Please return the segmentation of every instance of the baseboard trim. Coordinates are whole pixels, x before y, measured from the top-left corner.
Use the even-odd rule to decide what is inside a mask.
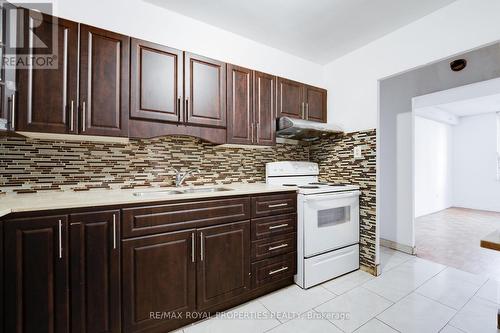
[[[392,241],[380,238],[380,246],[388,247],[389,248],[403,252],[411,255],[415,255],[416,253],[416,247],[414,247],[402,244]]]

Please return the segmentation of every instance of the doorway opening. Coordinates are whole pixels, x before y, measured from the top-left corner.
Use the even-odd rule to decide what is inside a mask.
[[[493,79],[417,97],[412,99],[413,147],[413,195],[414,199],[413,224],[417,256],[473,273],[496,277],[500,276],[500,256],[496,253],[479,247],[480,239],[500,228],[500,79]]]

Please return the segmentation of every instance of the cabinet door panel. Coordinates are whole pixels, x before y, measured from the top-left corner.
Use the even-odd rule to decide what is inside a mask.
[[[81,134],[93,135],[127,136],[128,132],[129,88],[129,58],[130,54],[129,45],[129,37],[81,24],[80,35],[81,46],[80,53],[80,104]]]
[[[197,306],[198,310],[204,310],[228,300],[250,289],[250,221],[246,221],[223,225],[197,229],[198,239],[199,258],[197,266]]]
[[[327,91],[323,89],[310,86],[306,86],[305,90],[306,106],[306,114],[307,120],[315,121],[320,122],[327,122]]]
[[[193,242],[194,234],[194,229],[180,232],[175,232],[126,240],[122,242],[123,278],[123,318],[124,332],[133,332],[151,329],[162,330],[166,331],[180,326],[179,321],[174,319],[166,319],[158,320],[150,317],[150,312],[180,312],[195,311],[195,291],[196,271]]]
[[[131,43],[132,47],[131,64],[131,117],[139,119],[145,119],[178,122],[181,113],[183,69],[182,51],[133,38]]]
[[[259,72],[255,72],[255,85],[254,92],[255,100],[254,104],[256,123],[256,143],[259,145],[275,145],[276,119],[276,77],[271,75]]]
[[[72,318],[72,332],[102,333],[107,332],[120,332],[120,289],[119,234],[120,216],[119,211],[75,214],[71,215],[70,233],[71,245],[71,275],[72,287],[71,292]]]
[[[43,56],[55,61],[54,66],[18,68],[17,73],[19,79],[17,122],[16,129],[22,131],[33,131],[55,133],[76,133],[77,71],[78,24],[74,22],[44,14],[36,13],[36,15],[25,10],[25,19],[26,25],[24,39],[25,45],[33,45],[34,35],[50,48],[36,48],[27,47],[21,52],[34,57]],[[52,52],[56,57],[49,56]]]
[[[69,331],[68,279],[67,236],[67,216],[54,216],[48,217],[13,220],[4,222],[5,234],[5,285],[10,287],[5,290],[5,332],[11,332],[36,333],[40,332],[57,333]]]
[[[277,102],[278,110],[278,117],[285,117],[297,118],[299,119],[304,118],[304,102],[303,98],[304,94],[303,84],[293,81],[278,77],[278,89],[277,94],[278,98]]]
[[[185,63],[184,67],[185,75],[185,110],[186,114],[184,119],[187,123],[192,124],[221,127],[226,127],[226,64],[222,62],[193,54],[186,51],[184,55]]]
[[[228,120],[227,129],[227,142],[238,144],[252,144],[254,140],[253,85],[253,72],[245,68],[232,65],[228,65],[227,76],[227,116]]]

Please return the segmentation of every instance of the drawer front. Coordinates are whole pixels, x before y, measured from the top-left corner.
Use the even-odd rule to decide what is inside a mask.
[[[275,281],[280,280],[284,278],[290,277],[296,274],[296,253],[294,252],[285,255],[263,260],[252,264],[251,266],[252,274],[252,287],[256,288]]]
[[[248,220],[250,216],[250,198],[246,197],[242,198],[220,199],[214,200],[181,202],[161,205],[123,209],[123,219],[122,230],[124,238],[172,231],[192,228],[203,227],[218,224]]]
[[[297,220],[296,214],[287,214],[285,215],[273,216],[261,218],[254,219],[251,226],[252,240],[255,240],[267,238],[274,236],[281,235],[293,232],[296,232],[296,228]]]
[[[266,239],[256,241],[252,242],[252,260],[255,261],[291,252],[296,250],[296,233],[290,233],[292,234],[281,235]]]
[[[292,213],[296,213],[297,197],[295,193],[281,194],[268,195],[252,197],[252,217],[261,217],[273,215],[285,214]]]

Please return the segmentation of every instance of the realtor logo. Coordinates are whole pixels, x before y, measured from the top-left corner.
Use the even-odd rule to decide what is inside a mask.
[[[1,37],[4,48],[4,52],[2,58],[3,66],[8,69],[58,69],[59,58],[64,51],[59,49],[59,42],[60,38],[66,38],[65,32],[61,29],[57,23],[57,18],[52,16],[53,4],[50,2],[31,3],[25,2],[19,2],[10,4],[2,1],[2,18],[4,22]]]

